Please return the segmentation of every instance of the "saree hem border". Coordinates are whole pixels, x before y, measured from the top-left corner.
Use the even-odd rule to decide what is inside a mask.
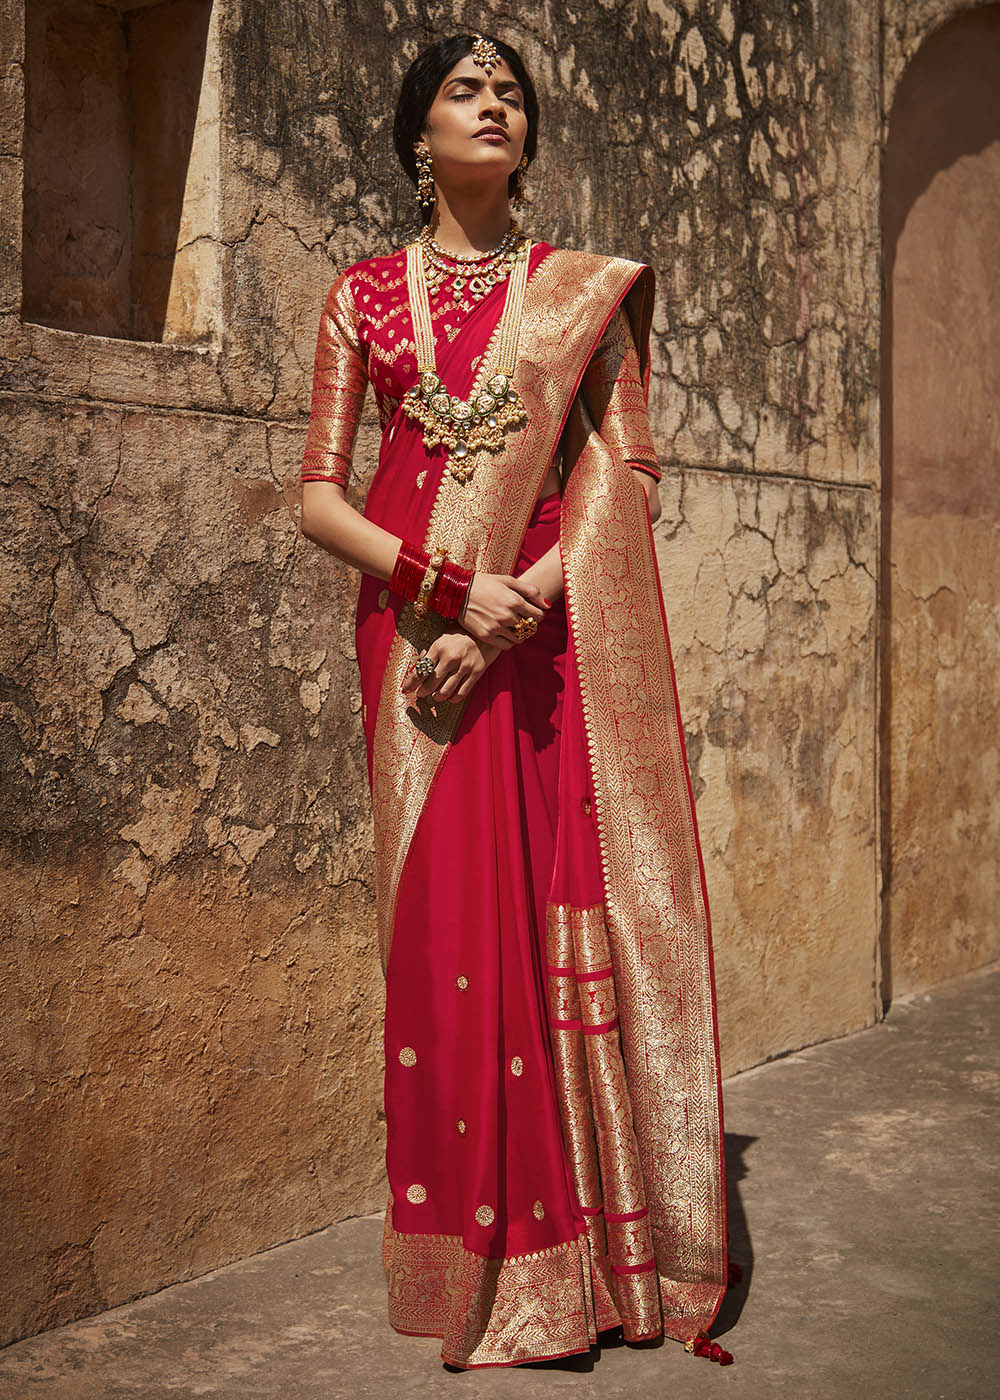
[[[441,1359],[446,1364],[462,1370],[495,1369],[509,1368],[565,1358],[570,1356],[589,1353],[596,1344],[590,1342],[586,1347],[576,1346],[566,1350],[542,1353],[519,1359],[506,1361],[464,1362],[447,1355],[442,1350]],[[396,1333],[403,1336],[429,1338],[443,1341],[445,1336],[439,1331],[411,1331],[397,1326],[390,1320],[390,1324]]]
[[[442,1342],[441,1360],[461,1369],[516,1366],[591,1351],[602,1333],[620,1329],[627,1345],[667,1339],[685,1343],[707,1328],[701,1311],[685,1317],[660,1315],[655,1324],[648,1315],[624,1316],[608,1292],[603,1261],[595,1257],[587,1231],[542,1250],[518,1256],[489,1257],[468,1248],[462,1236],[397,1231],[391,1223],[391,1204],[385,1216],[382,1251],[388,1279],[393,1255],[400,1247],[415,1257],[411,1262],[428,1272],[428,1261],[420,1255],[434,1253],[432,1286],[423,1283],[424,1296],[416,1301],[408,1289],[405,1298],[389,1289],[388,1320],[394,1331],[401,1335],[435,1338]],[[536,1338],[522,1356],[515,1345],[505,1345],[504,1333],[517,1338],[529,1324],[547,1331],[545,1292],[551,1293],[555,1319],[562,1319],[562,1336],[553,1336],[550,1347]],[[484,1277],[493,1276],[487,1313],[476,1312]],[[655,1273],[659,1296],[685,1286]],[[565,1320],[569,1316],[579,1323],[575,1340],[566,1335]],[[441,1316],[459,1320],[451,1332],[440,1329]],[[539,1264],[555,1266],[556,1274],[539,1278]],[[579,1287],[574,1307],[566,1310],[566,1296]],[[501,1324],[493,1323],[500,1299]],[[436,1321],[424,1320],[420,1313],[430,1314]],[[458,1337],[464,1330],[463,1345],[456,1345]]]

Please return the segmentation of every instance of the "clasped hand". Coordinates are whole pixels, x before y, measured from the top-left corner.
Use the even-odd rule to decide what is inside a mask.
[[[549,606],[537,585],[511,576],[476,572],[460,620],[463,627],[475,639],[504,651],[521,640],[513,628],[518,620],[529,616],[540,622]]]
[[[423,679],[412,668],[402,685],[402,692],[414,700],[430,697],[434,703],[459,703],[466,698],[477,681],[500,652],[520,642],[512,627],[518,619],[528,616],[540,619],[549,606],[537,586],[511,576],[476,573],[461,617],[461,626],[452,626],[431,644],[425,654],[436,664],[433,674]]]

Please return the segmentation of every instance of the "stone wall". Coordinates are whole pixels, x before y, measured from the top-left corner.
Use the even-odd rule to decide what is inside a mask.
[[[0,0],[0,310],[4,565],[11,615],[3,630],[4,900],[11,1157],[17,1169],[4,1226],[9,1337],[98,1310],[381,1203],[380,981],[373,937],[371,838],[352,638],[353,576],[296,533],[297,480],[319,307],[336,268],[412,236],[415,202],[390,149],[392,107],[403,67],[425,41],[497,13],[497,29],[520,48],[540,83],[544,122],[526,222],[539,238],[648,260],[658,271],[651,409],[665,476],[657,541],[712,895],[724,1072],[869,1023],[879,1014],[876,734],[880,106],[877,8],[861,2],[603,0],[509,19],[500,6],[375,7],[331,0],[215,0],[204,42],[186,185],[174,189],[178,250],[145,343],[34,322],[22,313],[21,190],[25,183],[26,242],[41,246],[31,193],[57,185],[52,159],[22,144],[25,70],[30,111],[38,63],[24,63],[20,0]],[[370,412],[358,446],[354,498],[360,502],[376,449]],[[86,0],[44,0],[53,25],[78,23]],[[155,23],[157,8],[120,2],[121,23]]]

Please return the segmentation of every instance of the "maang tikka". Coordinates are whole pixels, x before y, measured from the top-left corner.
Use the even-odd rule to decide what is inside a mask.
[[[478,33],[472,34],[473,42],[471,56],[475,65],[481,67],[486,73],[487,77],[491,76],[494,69],[498,67],[502,61],[502,57],[492,41]]]
[[[424,142],[420,142],[415,148],[417,175],[417,199],[423,215],[424,208],[429,208],[435,202],[434,183],[432,171],[432,158],[428,148]]]

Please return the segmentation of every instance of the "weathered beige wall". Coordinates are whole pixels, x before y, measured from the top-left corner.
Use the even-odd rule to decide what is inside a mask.
[[[200,164],[189,170],[178,237],[203,257],[174,264],[171,297],[196,286],[225,324],[217,345],[138,344],[31,324],[21,313],[22,12],[1,5],[4,259],[0,263],[0,462],[4,596],[0,754],[3,766],[4,1128],[2,1306],[4,1340],[101,1309],[381,1202],[380,970],[371,950],[371,838],[352,641],[353,579],[298,536],[294,504],[318,310],[331,276],[331,259],[264,208],[277,166],[242,150],[232,92],[246,84],[239,9],[217,5],[218,68],[205,68],[199,111]],[[55,153],[28,171],[51,191]],[[204,340],[196,306],[186,339]]]
[[[296,535],[296,488],[318,312],[335,268],[412,236],[414,201],[390,149],[391,112],[403,66],[426,41],[501,8],[454,5],[427,20],[341,0],[215,0],[217,57],[199,96],[202,282],[211,289],[212,335],[194,344],[138,344],[32,325],[21,316],[22,8],[1,0],[0,403],[7,425],[0,450],[11,619],[2,632],[6,939],[9,1139],[14,1145],[4,1221],[7,1336],[80,1316],[381,1203],[380,975],[373,943],[370,828],[352,646],[353,578]],[[647,259],[659,272],[651,409],[666,476],[657,537],[713,900],[724,1070],[728,1072],[869,1022],[878,1014],[875,653],[878,514],[879,74],[877,8],[852,0],[832,5],[598,2],[497,21],[539,76],[545,124],[527,220],[540,238]],[[358,501],[375,454],[371,416],[358,449]]]
[[[873,754],[876,517],[871,492],[689,470],[670,474],[661,491],[670,525],[658,530],[658,551],[686,728],[713,913],[723,1067],[733,1070],[866,1023],[874,1017],[873,985],[876,938]]]
[[[985,963],[999,950],[996,910],[1000,904],[1000,683],[1000,318],[1000,271],[995,254],[1000,219],[1000,4],[965,13],[932,34],[917,53],[895,92],[885,161],[886,329],[884,350],[888,472],[884,526],[887,632],[883,767],[886,849],[886,945],[893,992],[898,996]]]

